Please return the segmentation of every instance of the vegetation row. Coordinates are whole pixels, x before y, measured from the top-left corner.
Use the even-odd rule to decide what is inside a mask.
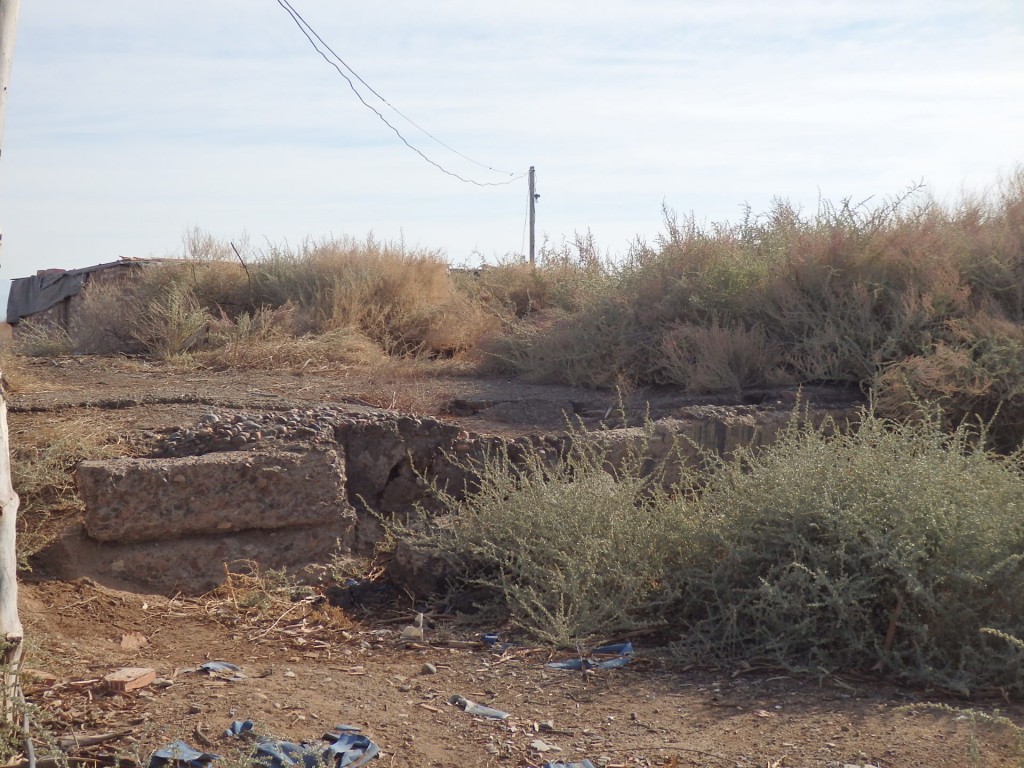
[[[691,393],[740,393],[745,389],[829,382],[859,385],[873,398],[856,432],[794,425],[777,444],[759,453],[747,452],[669,487],[654,481],[639,457],[612,467],[598,448],[577,447],[559,466],[535,456],[517,464],[497,453],[475,468],[480,491],[466,498],[446,497],[451,514],[440,524],[397,532],[409,544],[448,562],[455,589],[483,589],[485,602],[537,636],[562,644],[637,627],[662,627],[682,659],[759,659],[807,669],[878,671],[954,690],[1024,692],[1019,636],[1024,635],[1024,482],[1017,449],[1024,439],[1024,168],[986,195],[943,205],[915,190],[878,204],[823,203],[809,215],[782,201],[735,224],[707,225],[666,212],[664,234],[614,257],[601,254],[589,235],[542,251],[535,268],[517,257],[473,270],[452,270],[440,254],[372,240],[339,239],[237,250],[198,231],[188,234],[186,262],[144,269],[137,280],[89,287],[71,329],[22,328],[22,351],[144,355],[218,367],[376,366],[399,357],[449,372],[498,371],[531,380],[600,388],[666,385]]]

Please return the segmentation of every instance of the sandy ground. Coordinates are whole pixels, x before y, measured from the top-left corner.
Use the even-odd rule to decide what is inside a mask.
[[[706,766],[778,768],[804,766],[1015,766],[1024,763],[1024,750],[1013,727],[992,721],[993,713],[1024,725],[1024,708],[997,701],[958,702],[929,692],[858,676],[810,678],[766,668],[705,669],[680,667],[648,637],[633,638],[638,653],[626,668],[572,672],[547,668],[546,662],[566,655],[524,643],[500,651],[478,644],[480,630],[444,616],[429,617],[424,642],[407,644],[398,635],[414,613],[400,604],[374,616],[348,614],[313,596],[275,594],[261,602],[251,583],[199,599],[111,590],[88,580],[58,581],[39,568],[22,576],[21,604],[28,642],[26,688],[39,754],[50,754],[55,739],[124,733],[77,752],[100,760],[145,763],[152,750],[176,739],[224,756],[227,765],[238,765],[251,745],[222,734],[233,720],[254,719],[258,733],[290,740],[316,740],[337,723],[356,725],[382,749],[374,764],[398,766],[539,766],[549,761],[589,759],[598,766]],[[548,387],[524,387],[510,382],[428,376],[385,381],[364,371],[291,374],[185,371],[152,364],[70,360],[32,363],[16,381],[10,420],[13,442],[39,427],[76,414],[99,412],[129,443],[146,430],[193,422],[209,402],[250,406],[282,401],[322,403],[356,400],[443,415],[454,396],[608,397]],[[122,667],[153,667],[158,682],[128,693],[113,693],[101,678]],[[476,717],[448,703],[455,694],[510,713],[505,721]],[[210,659],[238,664],[246,677],[228,681],[189,670]],[[97,400],[119,400],[122,407],[97,409]]]

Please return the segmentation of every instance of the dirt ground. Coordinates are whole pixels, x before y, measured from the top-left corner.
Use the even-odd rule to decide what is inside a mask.
[[[113,590],[86,579],[60,582],[38,567],[21,579],[21,607],[28,645],[25,684],[39,754],[50,754],[55,740],[124,733],[80,752],[107,762],[116,754],[124,764],[145,763],[152,750],[178,739],[236,762],[250,745],[222,734],[233,720],[253,719],[259,733],[293,741],[314,740],[340,722],[357,726],[382,749],[376,764],[392,766],[540,766],[547,762],[590,760],[597,766],[707,766],[781,768],[804,766],[1007,766],[1024,764],[1024,747],[1011,723],[1024,724],[1024,708],[996,700],[965,702],[863,676],[802,677],[769,668],[682,668],[644,637],[635,637],[636,659],[625,668],[569,672],[544,666],[565,654],[527,644],[496,651],[477,642],[481,631],[444,616],[429,617],[424,642],[408,644],[398,638],[413,609],[399,604],[376,616],[348,615],[311,595],[261,600],[251,583],[199,599]],[[193,422],[210,404],[256,409],[287,403],[360,402],[446,416],[453,398],[523,398],[585,401],[597,408],[614,402],[610,395],[465,378],[390,376],[359,371],[291,374],[183,370],[155,364],[71,359],[33,362],[14,378],[10,422],[13,442],[40,426],[77,414],[98,413],[131,443],[145,432]],[[153,667],[159,680],[131,693],[113,693],[101,679],[120,667]],[[456,694],[511,714],[507,721],[478,718],[447,702]],[[190,671],[208,659],[238,664],[246,677],[232,681]],[[528,429],[529,425],[487,424],[475,419],[475,431]]]

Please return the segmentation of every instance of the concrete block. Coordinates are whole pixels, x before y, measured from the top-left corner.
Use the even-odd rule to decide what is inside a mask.
[[[91,538],[105,542],[133,543],[168,540],[204,534],[219,535],[256,529],[263,530],[354,521],[354,511],[347,500],[344,460],[332,449],[312,449],[307,452],[270,451],[224,452],[184,458],[154,459],[130,458],[82,462],[76,470],[79,491],[86,505],[85,530]]]

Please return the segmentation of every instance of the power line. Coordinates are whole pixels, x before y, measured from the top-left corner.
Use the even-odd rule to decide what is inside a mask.
[[[278,4],[286,11],[317,53],[342,76],[361,103],[375,114],[387,126],[392,130],[401,142],[427,162],[442,172],[462,182],[482,187],[507,185],[524,178],[526,173],[501,182],[482,182],[467,178],[449,170],[433,160],[408,141],[396,127],[375,107],[366,101],[355,85],[353,81],[338,64],[331,60],[317,44],[318,40],[361,83],[402,117],[439,143],[468,160],[491,170],[496,170],[475,161],[448,147],[416,124],[396,109],[373,89],[332,50],[287,0],[277,0]]]
[[[363,85],[375,96],[401,117],[424,134],[449,151],[478,166],[487,170],[512,176],[513,172],[503,171],[476,160],[458,151],[420,125],[400,110],[362,78],[316,31],[292,5],[286,0],[282,0],[288,6],[287,10],[294,14],[325,49],[359,82]]]

